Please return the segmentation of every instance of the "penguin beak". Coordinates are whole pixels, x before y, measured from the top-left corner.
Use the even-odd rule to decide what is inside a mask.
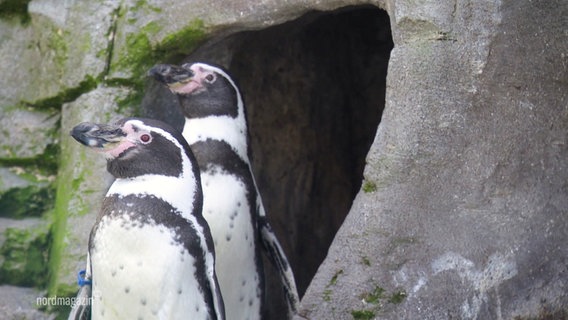
[[[85,122],[79,124],[72,129],[70,133],[72,137],[80,143],[88,147],[98,149],[101,151],[106,151],[115,147],[123,141],[127,134],[118,126],[103,124],[98,124]]]
[[[181,66],[163,64],[159,64],[151,68],[148,73],[148,76],[152,77],[158,81],[166,85],[171,89],[174,90],[178,87],[186,84],[192,80],[194,76],[194,72]]]

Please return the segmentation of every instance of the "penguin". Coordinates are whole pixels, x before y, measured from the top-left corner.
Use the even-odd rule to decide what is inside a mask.
[[[180,133],[165,123],[156,120],[136,118],[124,118],[114,125],[87,123],[82,123],[74,127],[71,132],[72,137],[82,144],[103,154],[107,160],[107,171],[115,177],[103,201],[100,213],[90,233],[87,268],[83,280],[88,281],[91,288],[90,314],[93,319],[225,319],[224,306],[215,271],[215,253],[210,230],[202,215],[203,196],[198,166],[189,146]],[[89,314],[84,310],[88,302],[73,309],[70,317],[79,317]],[[80,290],[79,297],[85,298],[88,291]]]
[[[286,296],[290,318],[298,311],[299,298],[293,273],[287,258],[268,221],[252,171],[248,153],[248,131],[244,103],[238,87],[235,82],[225,70],[217,66],[198,62],[185,64],[181,66],[163,64],[154,66],[147,74],[168,87],[178,98],[185,120],[182,134],[188,142],[198,161],[203,183],[204,201],[203,215],[210,225],[218,258],[216,268],[225,304],[228,319],[261,319],[264,296],[264,279],[262,261],[260,255],[260,244],[279,273]]]

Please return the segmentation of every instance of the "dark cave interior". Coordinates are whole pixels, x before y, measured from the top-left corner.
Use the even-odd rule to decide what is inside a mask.
[[[325,12],[310,12],[295,20],[260,30],[233,33],[208,42],[183,61],[212,61],[227,68],[240,87],[246,104],[251,147],[253,170],[269,219],[283,246],[294,269],[300,296],[304,293],[317,270],[361,187],[366,156],[375,136],[385,103],[386,78],[389,59],[393,45],[389,17],[385,11],[373,6],[353,6]],[[142,107],[144,115],[164,120],[180,127],[183,121],[180,113],[165,110],[178,110],[164,105],[177,104],[177,100],[167,89],[149,81]],[[285,313],[276,273],[266,260],[268,319],[280,319]]]

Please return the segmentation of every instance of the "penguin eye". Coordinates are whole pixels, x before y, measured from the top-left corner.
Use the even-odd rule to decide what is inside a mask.
[[[151,136],[148,134],[142,134],[140,137],[140,141],[145,144],[149,143],[151,140]]]
[[[207,74],[205,78],[206,81],[210,83],[214,82],[216,78],[215,77],[213,74]]]

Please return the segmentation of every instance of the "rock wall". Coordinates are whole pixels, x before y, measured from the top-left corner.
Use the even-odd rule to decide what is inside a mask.
[[[301,317],[312,319],[444,319],[559,318],[567,316],[566,283],[567,198],[568,56],[568,4],[562,1],[325,1],[214,1],[132,0],[114,1],[0,0],[0,127],[4,139],[0,148],[0,298],[0,318],[51,318],[36,310],[34,296],[73,296],[76,271],[83,267],[88,234],[102,197],[111,180],[104,170],[104,161],[72,142],[67,131],[80,121],[110,121],[126,115],[152,116],[180,125],[179,113],[162,111],[165,106],[176,104],[172,96],[144,76],[153,63],[205,60],[225,65],[239,81],[248,107],[254,168],[269,216],[293,264],[303,297]],[[278,319],[283,312],[274,280],[270,284],[269,318]],[[63,314],[66,306],[40,306]]]
[[[396,1],[389,11],[395,44],[388,70],[386,106],[376,138],[367,158],[365,181],[376,186],[375,191],[359,193],[325,260],[303,299],[303,317],[311,319],[525,319],[563,319],[568,316],[567,275],[568,250],[564,244],[568,238],[567,156],[568,102],[568,26],[566,1],[498,1],[414,2]]]

